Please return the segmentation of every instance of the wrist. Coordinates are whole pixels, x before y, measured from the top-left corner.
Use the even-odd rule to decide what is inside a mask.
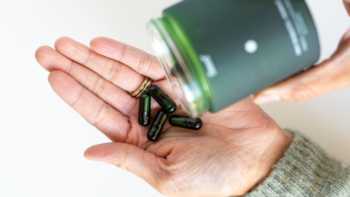
[[[261,184],[248,194],[245,196],[250,197],[284,196],[331,196],[335,194],[342,194],[347,188],[347,184],[349,177],[347,170],[341,163],[329,157],[325,151],[317,145],[297,132],[293,132],[293,141],[284,155],[275,165],[273,170],[269,175]]]
[[[281,129],[277,129],[275,132],[273,139],[272,139],[270,144],[268,147],[261,156],[259,160],[257,162],[257,166],[255,174],[255,178],[253,183],[249,191],[253,190],[256,187],[267,178],[270,174],[274,167],[283,156],[284,154],[288,149],[290,145],[293,140],[293,136],[292,134]]]

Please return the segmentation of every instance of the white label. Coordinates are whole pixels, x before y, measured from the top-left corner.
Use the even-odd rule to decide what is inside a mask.
[[[285,22],[285,25],[290,37],[291,41],[293,45],[296,56],[300,56],[302,55],[309,50],[309,47],[307,42],[306,37],[309,34],[308,29],[305,23],[305,20],[301,14],[295,10],[290,0],[276,0],[275,3],[279,11],[281,16]]]
[[[211,78],[217,76],[218,74],[218,72],[216,66],[213,61],[210,55],[200,55],[200,58],[203,63],[205,67],[207,76]]]

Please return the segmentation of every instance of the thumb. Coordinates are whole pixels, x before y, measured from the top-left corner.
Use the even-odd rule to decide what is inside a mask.
[[[308,70],[286,80],[262,91],[255,96],[254,101],[259,104],[280,101],[304,101],[326,93],[338,89],[350,86],[350,48],[350,29],[344,35],[336,51],[330,58]]]
[[[315,67],[309,70],[299,74],[279,83],[268,88],[257,94],[254,98],[255,103],[260,104],[282,101],[304,101],[315,97],[332,88],[330,85],[334,85],[334,81],[326,80],[324,79],[330,75],[331,75],[332,71],[322,63],[319,67]]]
[[[157,187],[162,179],[163,175],[165,174],[161,164],[162,158],[159,157],[136,146],[123,143],[107,143],[93,146],[87,149],[84,154],[87,159],[91,160],[100,161],[112,164],[120,167],[127,170],[136,175],[142,178],[150,184],[155,187]]]
[[[350,70],[348,65],[343,65],[336,61],[326,61],[315,67],[289,79],[264,90],[256,95],[254,99],[255,103],[261,104],[280,101],[304,101],[309,100],[316,97],[332,91],[350,86],[350,78],[349,80]]]

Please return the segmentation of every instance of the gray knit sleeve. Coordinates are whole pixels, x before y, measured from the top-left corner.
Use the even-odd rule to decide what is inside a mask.
[[[350,169],[343,166],[338,162],[328,157],[322,149],[304,137],[298,134],[294,134],[294,138],[292,143],[282,159],[277,163],[268,178],[265,180],[246,196],[251,197],[273,197],[277,196],[290,197],[309,197],[313,196],[320,197],[350,197]]]

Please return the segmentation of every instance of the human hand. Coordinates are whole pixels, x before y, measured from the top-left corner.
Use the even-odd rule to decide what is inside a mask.
[[[350,15],[350,0],[343,0],[344,5],[349,15]]]
[[[311,99],[337,89],[346,87],[350,87],[350,28],[344,35],[336,51],[330,58],[308,70],[289,79],[266,89],[259,93],[255,97],[255,102],[260,104],[279,101],[303,101]],[[350,14],[350,0],[344,0],[344,4],[349,14]]]
[[[251,189],[266,177],[274,163],[280,158],[290,142],[290,136],[282,131],[266,114],[249,99],[243,101],[215,114],[206,113],[203,117],[204,127],[198,131],[192,131],[168,126],[158,142],[154,143],[147,142],[146,129],[140,126],[137,121],[137,100],[128,94],[139,86],[145,76],[151,78],[158,85],[168,93],[172,92],[164,79],[164,74],[157,61],[151,56],[137,49],[106,38],[99,38],[91,41],[91,49],[68,38],[62,38],[57,41],[55,49],[45,47],[39,48],[36,55],[40,64],[50,71],[49,80],[53,88],[60,96],[86,119],[109,137],[114,142],[95,146],[88,149],[85,154],[87,158],[110,163],[128,170],[143,178],[162,193],[168,196],[218,196],[243,195]]]

